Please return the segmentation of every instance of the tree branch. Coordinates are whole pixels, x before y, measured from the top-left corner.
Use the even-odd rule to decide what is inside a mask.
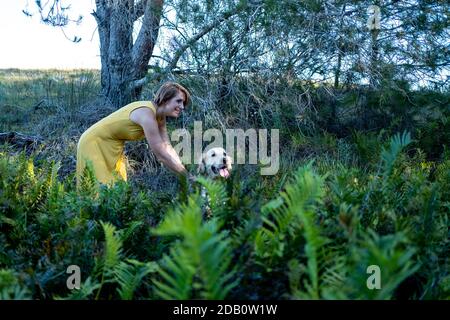
[[[167,67],[164,68],[161,73],[156,73],[151,77],[141,77],[140,79],[130,82],[130,88],[138,88],[155,79],[162,77],[167,74],[171,72],[175,68],[178,61],[186,50],[194,44],[205,35],[212,30],[218,26],[224,21],[241,12],[247,9],[251,6],[257,6],[261,5],[262,1],[260,0],[249,1],[244,5],[238,5],[232,10],[225,12],[221,16],[211,23],[203,28],[202,30],[191,38],[180,48],[176,51],[173,57],[170,61]],[[142,59],[142,55],[138,53],[139,47],[138,40],[136,40],[135,47],[133,50],[133,56],[136,60],[140,56]],[[145,60],[146,66],[146,71],[148,68],[148,62],[150,57]],[[138,38],[140,37],[142,32],[142,38],[145,34],[142,28]],[[160,0],[162,9],[162,0]],[[145,17],[148,17],[146,11]],[[143,58],[140,62],[144,62]],[[147,5],[147,10],[149,7]],[[158,24],[159,26],[159,19]]]
[[[179,60],[185,51],[205,35],[212,30],[218,26],[224,21],[237,14],[242,11],[243,7],[236,7],[235,9],[224,13],[217,19],[208,25],[201,31],[188,40],[185,44],[176,51],[170,63],[167,67],[167,71],[170,71],[175,68]]]
[[[141,29],[136,40],[132,50],[132,57],[134,68],[134,77],[142,77],[147,70],[147,66],[157,39],[164,0],[151,0],[146,2],[144,17]]]
[[[134,12],[133,21],[135,21],[144,15],[148,0],[140,0],[139,2],[135,4],[134,8]]]

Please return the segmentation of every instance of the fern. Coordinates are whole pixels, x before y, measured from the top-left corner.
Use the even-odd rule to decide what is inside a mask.
[[[228,272],[229,267],[232,259],[232,250],[230,244],[230,240],[227,239],[227,233],[223,232],[214,236],[213,236],[200,244],[199,274],[203,281],[205,289],[202,298],[207,299],[224,299],[230,290],[237,285],[237,281],[231,281],[235,271]],[[211,231],[215,232],[215,226]]]
[[[154,280],[156,294],[164,299],[186,299],[198,296],[203,299],[224,299],[228,293],[238,282],[232,280],[235,270],[229,271],[232,255],[231,241],[225,232],[219,232],[219,224],[216,217],[203,224],[200,209],[197,204],[198,198],[190,196],[187,204],[169,212],[164,220],[152,233],[164,236],[179,236],[181,240],[176,241],[170,250],[170,254],[163,257],[158,270],[161,280],[157,279]]]
[[[401,136],[397,134],[391,139],[388,148],[383,148],[381,155],[381,161],[378,170],[373,179],[369,184],[368,189],[365,195],[360,208],[360,213],[366,213],[366,217],[362,220],[367,224],[368,224],[366,220],[369,219],[367,210],[369,205],[369,201],[372,194],[376,189],[381,189],[382,192],[387,193],[389,190],[392,194],[393,190],[391,190],[392,184],[389,184],[388,181],[392,173],[393,168],[396,160],[401,150],[411,142],[411,140],[409,132],[404,132]],[[380,170],[382,172],[382,176],[381,187],[379,184],[379,180]]]
[[[305,251],[307,258],[307,270],[309,278],[309,283],[304,283],[310,296],[315,299],[318,299],[320,294],[319,291],[319,267],[320,251],[326,243],[326,240],[320,236],[320,233],[318,228],[314,222],[313,212],[309,211],[300,211],[299,213],[304,229],[303,233],[306,240]]]
[[[109,223],[105,223],[101,222],[101,225],[104,231],[105,237],[105,250],[103,264],[103,270],[107,272],[111,272],[121,259],[122,253],[122,242],[119,235],[115,234],[117,229]]]
[[[0,269],[0,300],[24,300],[31,299],[31,296],[27,288],[24,287],[19,283],[17,275],[13,270],[5,269]]]
[[[38,207],[38,211],[43,212],[51,212],[59,207],[59,203],[62,199],[64,194],[64,184],[60,183],[57,178],[60,167],[60,163],[58,162],[56,163],[52,162],[46,174],[43,179],[43,183],[40,187],[42,193],[45,194],[45,199],[39,199],[40,203]]]
[[[158,269],[158,272],[162,279],[161,280],[153,280],[155,287],[155,294],[163,299],[170,300],[174,299],[181,300],[189,299],[192,295],[193,279],[196,272],[195,262],[192,261],[192,257],[189,255],[189,251],[183,248],[178,244],[170,249],[170,254],[164,256]]]
[[[82,172],[81,177],[77,178],[80,180],[77,183],[77,188],[80,193],[85,195],[89,197],[89,196],[93,196],[97,199],[99,192],[99,183],[95,175],[95,171],[91,161],[87,161],[85,167]]]
[[[133,259],[128,259],[123,262],[122,241],[124,238],[122,231],[116,231],[116,227],[109,223],[100,222],[104,232],[105,238],[104,254],[97,262],[95,268],[97,272],[94,271],[95,278],[89,277],[81,286],[80,290],[75,291],[65,298],[55,297],[57,299],[88,299],[96,289],[95,299],[99,299],[103,288],[106,283],[118,286],[116,291],[121,299],[129,300],[133,298],[135,292],[146,275],[156,271],[156,263],[152,262],[148,263],[143,263]],[[140,225],[136,223],[131,226],[127,231],[129,232],[133,227]],[[100,282],[97,281],[98,273],[100,273]]]
[[[298,222],[293,219],[293,211],[289,211],[284,207],[282,207],[284,203],[282,198],[280,197],[269,202],[261,208],[261,213],[264,215],[262,219],[264,226],[257,232],[254,240],[255,252],[260,258],[269,258],[270,260],[283,255],[285,245],[284,240],[288,227],[291,227]],[[268,216],[273,216],[274,222],[269,219]]]
[[[78,290],[73,290],[70,295],[66,297],[54,296],[53,298],[56,300],[86,300],[90,298],[94,292],[96,290],[100,288],[101,284],[97,282],[90,277],[89,277],[81,284],[80,285],[80,289]]]
[[[206,189],[208,198],[207,203],[211,209],[212,215],[218,218],[222,219],[226,219],[227,208],[226,203],[228,199],[225,187],[220,181],[215,181],[201,177],[197,177],[197,181]]]
[[[288,264],[290,270],[289,274],[291,290],[293,298],[310,299],[319,299],[322,295],[331,292],[343,282],[345,270],[345,261],[341,255],[340,251],[327,246],[329,240],[320,234],[320,229],[315,220],[315,213],[318,204],[322,203],[324,181],[326,177],[317,175],[311,169],[313,161],[295,171],[294,180],[286,186],[279,198],[271,201],[262,208],[262,212],[265,217],[263,226],[255,238],[255,253],[270,263],[277,257],[282,257],[284,253],[283,249],[289,245],[289,236],[293,237],[301,231],[305,240],[304,252],[306,257],[306,266],[293,259]],[[302,286],[299,288],[300,280],[306,274],[306,278],[301,282]]]
[[[382,163],[383,176],[383,180],[386,181],[390,176],[396,159],[401,150],[411,142],[410,133],[408,132],[404,132],[401,136],[397,133],[391,140],[388,149],[383,148],[381,155]]]
[[[105,223],[101,222],[102,227],[105,235],[105,248],[103,257],[97,265],[97,269],[101,269],[101,281],[96,297],[97,300],[100,296],[100,292],[105,282],[110,282],[114,274],[114,270],[116,266],[118,266],[122,257],[122,242],[120,238],[120,233],[116,235],[116,228],[109,223]]]
[[[133,299],[134,292],[138,287],[141,282],[146,275],[157,270],[157,266],[155,262],[147,263],[143,263],[133,259],[129,259],[125,262],[121,262],[115,267],[114,272],[114,276],[120,286],[117,290],[119,294],[121,299],[128,300]]]
[[[366,233],[362,234],[358,246],[353,247],[352,253],[353,267],[353,271],[349,276],[348,281],[344,287],[349,291],[350,298],[379,299],[390,299],[401,282],[413,274],[419,269],[420,265],[415,261],[414,257],[416,250],[410,246],[404,233],[400,232],[393,234],[382,236],[370,229]],[[381,289],[377,290],[369,290],[366,285],[368,276],[366,270],[369,265],[374,265],[379,266],[381,273]]]
[[[141,227],[144,223],[141,221],[132,221],[130,225],[124,231],[121,235],[121,241],[124,242],[130,237],[132,236],[134,232]]]
[[[269,202],[261,208],[264,224],[255,237],[255,253],[262,258],[269,258],[270,261],[283,255],[287,236],[294,236],[300,230],[301,224],[305,229],[305,235],[314,241],[317,234],[312,226],[312,212],[316,203],[318,203],[323,195],[322,186],[324,178],[312,173],[311,169],[312,162],[304,166],[299,168],[295,174],[292,182],[285,187],[285,191],[281,193],[280,197]],[[313,254],[316,243],[312,243],[307,249],[308,253]],[[313,268],[315,258],[311,257],[311,268]]]
[[[33,209],[44,203],[47,199],[49,197],[50,193],[57,183],[57,177],[60,166],[60,162],[53,162],[49,163],[48,167],[39,169],[37,176],[34,171],[33,159],[29,159],[27,162],[27,171],[26,178],[28,183],[27,186],[28,190],[30,193],[29,206]]]

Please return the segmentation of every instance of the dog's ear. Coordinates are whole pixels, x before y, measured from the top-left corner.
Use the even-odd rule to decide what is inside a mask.
[[[205,163],[203,157],[202,157],[201,161],[198,167],[198,173],[204,173],[206,168],[205,167]]]

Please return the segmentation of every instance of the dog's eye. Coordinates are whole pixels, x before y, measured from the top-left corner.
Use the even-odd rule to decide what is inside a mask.
[[[225,153],[227,152],[222,153],[224,154],[224,156],[228,155]]]
[[[215,153],[212,153],[213,158],[215,155]]]

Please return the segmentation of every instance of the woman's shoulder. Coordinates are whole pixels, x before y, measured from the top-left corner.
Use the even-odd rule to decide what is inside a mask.
[[[151,124],[153,122],[159,123],[156,117],[156,109],[151,101],[136,101],[124,107],[127,109],[128,119],[137,124],[141,125],[141,126],[145,123]],[[151,112],[145,111],[149,109],[153,111]]]
[[[125,106],[124,107],[124,108],[131,107],[146,107],[155,108],[155,106],[153,102],[149,100],[138,100],[140,101],[135,101],[130,103]]]
[[[125,112],[126,110],[128,114],[135,110],[135,109],[142,108],[144,107],[149,109],[152,110],[153,113],[156,114],[156,109],[154,103],[151,101],[141,100],[143,101],[135,101],[131,103],[130,103],[122,108]]]

